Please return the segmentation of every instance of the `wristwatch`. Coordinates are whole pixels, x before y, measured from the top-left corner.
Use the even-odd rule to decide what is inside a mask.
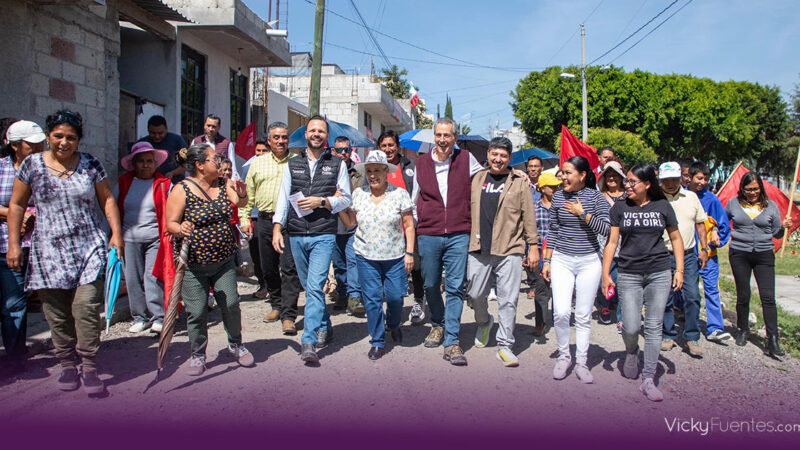
[[[583,221],[585,221],[587,216],[587,214],[584,210],[579,216],[579,218]]]
[[[320,206],[324,208],[326,205],[326,199],[327,198],[323,197],[322,196]]]
[[[704,247],[699,250],[701,251],[705,251],[706,253],[710,253],[710,248],[706,247]]]

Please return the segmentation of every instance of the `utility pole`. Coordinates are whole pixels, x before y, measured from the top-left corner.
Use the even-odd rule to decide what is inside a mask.
[[[588,137],[588,116],[587,93],[586,59],[585,32],[584,24],[581,24],[581,34],[582,56],[581,76],[582,88],[582,141],[585,143]]]
[[[317,0],[316,9],[313,58],[312,65],[311,87],[309,103],[310,112],[311,116],[319,114],[320,108],[320,86],[321,80],[322,46],[324,23],[325,0]]]

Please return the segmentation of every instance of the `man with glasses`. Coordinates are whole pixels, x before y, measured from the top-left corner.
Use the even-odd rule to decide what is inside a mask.
[[[258,238],[260,266],[269,296],[271,311],[264,316],[264,321],[270,323],[281,319],[283,334],[288,335],[297,335],[295,323],[298,311],[298,300],[300,289],[300,284],[289,245],[281,255],[273,246],[273,219],[277,206],[279,191],[284,174],[284,170],[295,155],[288,151],[289,134],[287,124],[280,122],[273,122],[268,127],[268,140],[270,151],[254,158],[250,164],[246,180],[248,195],[248,204],[239,210],[239,216],[243,224],[242,231],[247,234],[254,233]],[[258,219],[255,223],[255,230],[251,230],[248,220],[255,206],[258,210]]]
[[[705,222],[707,216],[696,194],[690,190],[682,189],[681,184],[682,177],[680,164],[676,162],[668,162],[660,165],[659,170],[660,183],[667,199],[675,211],[684,248],[684,282],[680,292],[683,298],[685,307],[685,323],[683,333],[688,353],[694,357],[702,357],[703,351],[699,344],[700,333],[699,322],[700,306],[699,271],[705,268],[708,257]],[[674,298],[678,293],[672,292],[665,308],[663,326],[662,351],[670,351],[675,345],[675,341],[678,336],[673,309]],[[672,254],[672,243],[665,231],[664,240],[668,249]],[[696,241],[700,243],[700,250],[696,256],[695,252]],[[675,267],[674,256],[671,256],[673,271]],[[626,187],[631,184],[629,180],[625,180]]]
[[[355,254],[353,246],[355,230],[357,226],[347,227],[339,220],[335,247],[332,260],[337,288],[337,298],[333,310],[346,310],[349,315],[363,316],[366,312],[360,289]],[[334,143],[333,154],[344,161],[350,177],[351,192],[365,184],[365,176],[355,169],[353,162],[350,157],[352,150],[349,139],[344,136],[338,136]]]
[[[204,134],[196,137],[192,141],[191,145],[202,144],[212,144],[218,156],[225,156],[232,161],[232,179],[235,180],[241,179],[236,164],[235,146],[233,142],[219,133],[221,126],[221,119],[212,113],[206,116],[204,123]]]

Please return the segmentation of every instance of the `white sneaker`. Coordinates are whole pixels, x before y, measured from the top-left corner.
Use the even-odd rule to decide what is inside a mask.
[[[478,326],[476,332],[474,344],[476,348],[484,348],[488,344],[490,337],[490,332],[494,323],[494,319],[492,315],[489,315],[489,320],[487,324]]]
[[[515,367],[519,366],[519,360],[509,348],[504,346],[498,348],[496,355],[498,359],[502,362],[505,367]]]
[[[650,400],[656,402],[663,400],[663,394],[655,385],[652,378],[644,378],[642,383],[640,386],[640,391]]]
[[[577,364],[575,371],[576,375],[580,381],[586,384],[590,384],[593,383],[593,377],[587,366],[584,364]]]
[[[238,364],[244,367],[250,367],[254,365],[254,358],[252,354],[247,350],[243,344],[234,345],[236,344],[228,346],[229,351],[237,360]]]
[[[491,288],[487,298],[488,301],[496,301],[497,299],[496,292],[494,288]]]
[[[705,338],[709,341],[716,342],[720,342],[732,339],[732,336],[728,333],[722,330],[715,330]]]
[[[148,322],[143,322],[137,321],[127,330],[131,333],[140,333],[146,330],[150,327],[150,323]]]
[[[410,319],[411,323],[416,324],[420,323],[424,320],[425,316],[423,305],[423,301],[418,303],[416,299],[412,306],[410,314]]]
[[[571,365],[571,359],[568,355],[563,357],[559,357],[557,361],[553,370],[553,378],[557,380],[562,380],[567,376],[567,372]]]
[[[163,326],[161,322],[155,322],[151,324],[150,331],[153,333],[161,333]]]

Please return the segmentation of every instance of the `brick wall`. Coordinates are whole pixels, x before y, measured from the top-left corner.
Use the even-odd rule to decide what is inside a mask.
[[[79,150],[94,154],[102,161],[112,180],[116,179],[118,162],[117,158],[119,101],[119,79],[117,71],[117,59],[119,55],[119,30],[117,8],[117,0],[108,0],[105,6],[40,5],[20,0],[2,0],[17,27],[12,30],[0,28],[0,47],[21,49],[4,62],[14,67],[22,77],[0,73],[3,101],[0,105],[0,116],[14,116],[35,121],[43,126],[46,116],[61,108],[67,108],[81,113],[84,119],[84,136]]]

